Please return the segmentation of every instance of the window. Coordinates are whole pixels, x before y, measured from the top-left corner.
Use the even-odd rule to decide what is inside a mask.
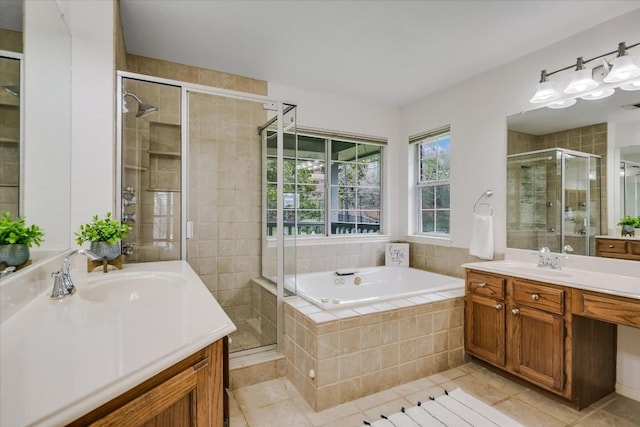
[[[284,219],[285,235],[316,236],[355,234],[379,234],[381,215],[381,181],[382,145],[313,134],[298,134],[284,134],[284,172],[283,176],[284,192]],[[276,236],[276,202],[277,198],[276,181],[277,177],[276,156],[276,133],[268,133],[267,138],[267,236]]]
[[[415,143],[417,148],[417,167],[416,204],[418,208],[418,223],[417,230],[418,234],[449,235],[450,229],[450,127],[438,130],[410,138],[410,143]]]

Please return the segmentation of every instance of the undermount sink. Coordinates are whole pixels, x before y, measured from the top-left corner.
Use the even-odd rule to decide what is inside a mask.
[[[516,264],[511,265],[507,264],[501,266],[504,270],[512,272],[524,274],[529,275],[539,276],[554,277],[570,277],[571,275],[567,273],[560,270],[556,270],[548,268],[540,267],[529,267],[524,265]]]
[[[185,285],[187,281],[184,277],[178,274],[163,272],[133,272],[129,273],[116,273],[109,277],[103,277],[91,279],[85,282],[77,283],[78,294],[82,299],[93,302],[121,303],[160,297],[173,290]]]

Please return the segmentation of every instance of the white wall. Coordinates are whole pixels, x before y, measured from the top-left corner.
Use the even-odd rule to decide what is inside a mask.
[[[71,177],[71,229],[72,233],[78,230],[80,224],[89,222],[92,216],[96,214],[101,216],[108,211],[112,211],[115,204],[114,180],[115,164],[115,141],[114,137],[115,117],[115,65],[114,42],[114,7],[112,1],[92,0],[69,2],[70,28],[72,36],[72,118]]]
[[[506,65],[423,99],[402,109],[400,119],[400,141],[406,141],[409,135],[450,124],[452,137],[451,206],[452,246],[469,247],[473,203],[484,190],[493,189],[495,194],[490,200],[494,207],[496,251],[503,252],[506,244],[506,203],[505,199],[506,181],[506,117],[531,108],[528,102],[534,91],[541,69],[554,70],[569,65],[579,56],[592,57],[615,49],[619,41],[637,42],[639,35],[640,9],[566,39]],[[628,396],[640,400],[640,329],[620,328],[618,343],[618,390]],[[402,191],[398,217],[409,218],[410,207],[408,191]],[[402,156],[398,156],[398,170],[406,169],[406,162]],[[409,172],[404,184],[407,189],[412,180]]]
[[[24,40],[25,50],[25,75],[24,92],[25,122],[23,173],[24,177],[22,192],[24,210],[21,214],[26,216],[27,224],[36,224],[42,228],[45,234],[42,249],[51,250],[61,250],[69,247],[69,226],[70,202],[68,189],[70,180],[70,134],[71,38],[55,2],[32,2],[24,2],[25,22]]]

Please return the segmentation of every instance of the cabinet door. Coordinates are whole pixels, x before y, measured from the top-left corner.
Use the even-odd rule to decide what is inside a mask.
[[[561,316],[523,306],[516,306],[511,309],[508,320],[509,326],[510,358],[514,370],[531,381],[555,390],[562,391],[565,383],[564,366],[564,320]]]
[[[503,367],[505,363],[505,315],[504,302],[472,294],[467,294],[465,301],[465,319],[464,323],[465,335],[465,346],[467,352],[484,360]]]
[[[178,374],[101,419],[91,424],[91,426],[140,426],[149,423],[153,425],[173,425],[196,426],[196,396],[197,378],[196,371],[191,367]]]
[[[195,426],[199,427],[224,426],[227,407],[224,397],[223,384],[227,377],[225,373],[224,355],[227,341],[226,337],[208,346],[136,387],[73,422],[68,426],[103,426],[126,427],[131,426],[158,427]]]

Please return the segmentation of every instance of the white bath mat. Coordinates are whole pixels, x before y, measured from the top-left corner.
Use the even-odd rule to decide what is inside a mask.
[[[402,408],[401,411],[389,416],[382,414],[380,420],[373,422],[364,422],[364,426],[383,427],[422,427],[441,426],[455,427],[459,426],[488,427],[522,427],[522,425],[490,406],[459,389],[455,390],[437,398],[428,400],[408,409]]]

